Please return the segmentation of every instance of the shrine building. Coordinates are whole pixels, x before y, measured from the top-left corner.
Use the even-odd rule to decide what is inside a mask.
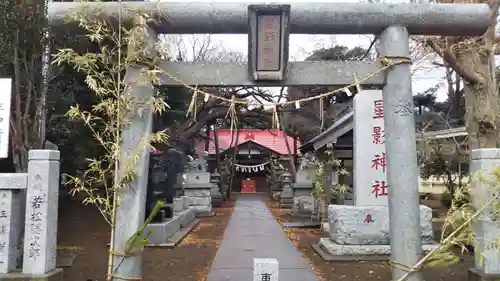
[[[217,156],[215,143],[215,139],[218,140],[219,155],[221,163],[227,157],[231,160],[236,148],[236,159],[234,167],[235,172],[235,176],[231,187],[233,192],[263,192],[268,191],[266,178],[270,172],[272,159],[274,159],[286,169],[290,167],[291,159],[297,164],[298,149],[301,145],[299,140],[286,135],[280,130],[276,130],[242,129],[238,131],[227,129],[217,129],[217,139],[215,138],[213,129],[209,134],[209,141],[199,141],[196,147],[197,154],[202,154],[206,151],[207,153],[208,171],[213,172],[217,167]]]

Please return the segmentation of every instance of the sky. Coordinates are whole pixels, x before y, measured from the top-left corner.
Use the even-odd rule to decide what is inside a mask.
[[[291,34],[289,46],[290,61],[302,61],[316,49],[323,48],[327,48],[336,45],[342,45],[351,48],[358,46],[368,48],[373,37],[369,35],[308,35]],[[438,100],[444,100],[446,97],[446,84],[444,78],[445,73],[443,69],[435,66],[426,61],[418,63],[418,69],[413,72],[412,81],[412,90],[415,95],[439,84],[440,87],[437,94]],[[224,35],[216,34],[211,36],[214,44],[220,44],[225,50],[247,54],[247,35]],[[316,3],[323,2],[360,2],[355,0],[344,0],[340,1],[324,0],[315,0]],[[305,1],[290,0],[286,1],[276,0],[272,3],[287,3],[292,4],[295,2],[303,2]],[[216,2],[250,2],[239,0],[220,0]],[[206,0],[198,0],[196,1],[185,1],[188,2],[215,2]],[[186,40],[192,40],[194,36],[186,36]],[[207,35],[195,35],[200,38]],[[173,0],[162,0],[162,2],[167,2]],[[402,1],[389,1],[392,2],[404,2]]]

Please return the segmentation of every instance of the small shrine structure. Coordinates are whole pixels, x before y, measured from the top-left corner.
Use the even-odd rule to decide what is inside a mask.
[[[270,191],[267,182],[267,175],[270,171],[272,159],[274,159],[286,169],[290,168],[291,163],[296,164],[297,156],[301,153],[297,150],[301,145],[299,140],[284,134],[283,131],[274,129],[263,130],[255,129],[242,129],[237,131],[228,129],[217,129],[217,137],[214,136],[214,130],[210,130],[208,143],[205,141],[200,141],[196,147],[197,154],[206,151],[207,157],[208,171],[215,171],[217,167],[217,154],[215,140],[218,139],[219,157],[221,160],[227,157],[231,159],[236,148],[236,159],[233,166],[235,175],[231,187],[233,192],[242,192],[246,193],[259,192],[265,192]]]

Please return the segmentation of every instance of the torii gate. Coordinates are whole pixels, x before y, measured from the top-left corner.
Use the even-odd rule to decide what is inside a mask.
[[[124,15],[138,9],[148,14],[159,9],[168,16],[168,21],[160,22],[148,30],[147,37],[151,46],[157,41],[156,33],[183,34],[205,33],[220,34],[249,34],[250,66],[252,74],[248,72],[247,66],[230,63],[185,63],[163,62],[162,69],[189,85],[226,87],[247,85],[264,86],[304,86],[319,85],[344,87],[354,82],[354,77],[365,77],[379,70],[378,62],[334,62],[294,62],[287,64],[287,28],[282,29],[280,34],[284,40],[279,42],[280,55],[274,58],[277,69],[259,68],[258,56],[260,49],[255,29],[256,25],[253,11],[270,11],[274,16],[281,9],[280,17],[290,18],[282,23],[282,27],[288,27],[291,34],[379,34],[380,54],[391,62],[404,62],[409,56],[409,35],[472,36],[482,35],[489,26],[492,13],[487,4],[388,4],[350,3],[294,3],[286,7],[263,5],[249,7],[250,3],[245,3],[133,2],[79,3],[51,2],[48,11],[51,27],[56,29],[66,24],[64,15],[79,7],[90,7],[99,5],[109,17],[116,20],[121,4]],[[390,228],[392,259],[409,267],[417,262],[421,253],[418,182],[415,130],[412,100],[410,64],[402,63],[389,68],[384,75],[376,75],[360,84],[383,85],[383,94],[388,183],[392,188],[389,194]],[[126,241],[143,223],[146,192],[148,153],[143,151],[136,172],[138,176],[131,189],[123,190],[120,195],[119,217],[116,227],[116,251],[123,251]],[[123,132],[123,149],[138,147],[141,136],[151,131],[152,112],[136,117],[129,128]],[[124,259],[117,271],[118,276],[141,277],[141,256]],[[153,86],[147,87],[132,85],[136,95],[153,96]],[[177,82],[163,76],[161,84],[165,86],[182,86]],[[397,280],[406,273],[403,269],[394,267],[392,279]],[[129,70],[127,76],[132,81],[140,75],[138,70]],[[422,280],[421,274],[415,273],[407,280],[416,281]],[[261,81],[262,77],[273,80]]]

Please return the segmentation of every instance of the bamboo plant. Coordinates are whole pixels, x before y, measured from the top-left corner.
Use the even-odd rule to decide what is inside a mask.
[[[68,22],[76,23],[84,31],[86,39],[97,48],[97,52],[79,52],[70,46],[56,50],[52,57],[52,63],[56,65],[67,65],[84,74],[86,85],[98,101],[89,108],[76,104],[69,109],[67,116],[76,122],[83,122],[105,153],[98,158],[87,159],[88,164],[86,169],[80,176],[64,175],[65,183],[69,186],[71,195],[84,194],[83,204],[94,204],[109,225],[111,233],[110,249],[114,248],[114,230],[117,219],[117,209],[120,203],[119,191],[130,187],[129,183],[137,178],[134,170],[142,152],[155,150],[154,144],[168,142],[168,137],[164,131],[155,132],[142,137],[139,147],[132,151],[121,150],[122,139],[121,132],[130,125],[132,116],[140,115],[147,111],[151,111],[155,114],[161,114],[169,108],[163,95],[157,91],[152,98],[139,97],[132,95],[129,84],[123,79],[127,69],[133,67],[140,70],[143,80],[152,87],[158,80],[158,76],[161,72],[152,58],[141,31],[161,15],[152,15],[137,11],[126,11],[134,18],[120,18],[119,24],[113,23],[103,16],[99,9],[85,7],[70,14],[67,18]],[[140,228],[128,239],[123,259],[132,255],[142,255],[141,249],[147,242],[148,234],[144,233],[147,224],[156,214],[163,205],[163,202],[158,202],[153,211]],[[113,254],[109,254],[107,280],[112,280],[114,273],[121,263],[113,264]],[[163,46],[158,45],[153,52],[161,52]],[[125,27],[124,21],[135,24],[129,28]]]

